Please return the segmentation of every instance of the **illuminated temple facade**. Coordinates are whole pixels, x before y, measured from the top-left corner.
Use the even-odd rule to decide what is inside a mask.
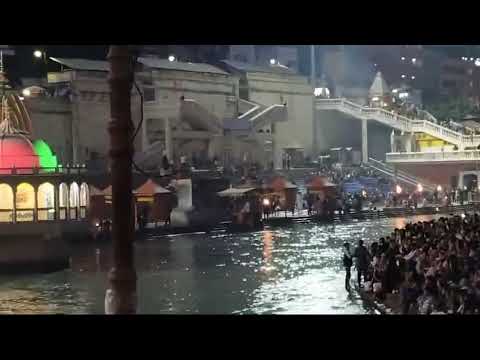
[[[16,94],[5,94],[1,99],[0,144],[0,223],[38,222],[64,220],[79,220],[86,219],[89,199],[89,189],[84,177],[85,169],[80,167],[63,167],[57,162],[57,158],[48,144],[42,139],[31,140],[32,126],[26,107]]]

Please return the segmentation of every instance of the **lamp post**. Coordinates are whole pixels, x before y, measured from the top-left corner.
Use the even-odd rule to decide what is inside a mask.
[[[48,83],[48,65],[46,53],[46,50],[42,49],[35,49],[33,53],[34,58],[35,58],[42,61],[45,72],[46,73],[47,81]]]
[[[110,135],[110,148],[113,216],[112,217],[113,261],[113,266],[109,274],[110,289],[107,290],[105,302],[105,310],[107,314],[132,314],[136,312],[136,274],[134,266],[133,248],[134,232],[134,220],[132,202],[132,167],[133,145],[132,140],[133,126],[131,118],[131,92],[133,81],[133,59],[128,46],[121,46],[111,45],[107,56],[110,67],[109,73],[111,117],[108,127]]]

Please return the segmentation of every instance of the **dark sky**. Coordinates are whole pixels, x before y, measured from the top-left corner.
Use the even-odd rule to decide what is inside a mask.
[[[13,84],[18,84],[20,77],[38,77],[45,73],[44,63],[33,57],[34,49],[46,49],[48,57],[84,58],[98,60],[106,60],[108,45],[51,45],[47,46],[37,45],[23,45],[21,46],[12,46],[16,52],[16,56],[5,56],[5,63],[8,76]],[[478,45],[437,45],[427,47],[447,54],[451,56],[480,56],[480,50]],[[300,72],[306,74],[310,72],[309,46],[299,46],[299,62]],[[59,70],[56,64],[50,61],[49,66],[50,71]],[[316,48],[320,55],[323,47],[320,46]],[[321,62],[316,66],[318,66],[320,72]],[[321,60],[321,56],[317,56],[317,59]]]
[[[41,46],[29,46],[24,45],[20,46],[11,46],[15,51],[15,56],[5,56],[5,64],[7,73],[10,80],[14,83],[18,81],[20,77],[36,77],[44,73],[44,64],[33,56],[33,51],[37,49],[46,49],[48,57],[54,57],[81,58],[101,60],[105,60],[108,49],[107,45],[103,46],[97,45],[90,46],[86,45],[77,45],[69,46],[63,45]],[[49,70],[54,71],[56,65],[49,61]]]

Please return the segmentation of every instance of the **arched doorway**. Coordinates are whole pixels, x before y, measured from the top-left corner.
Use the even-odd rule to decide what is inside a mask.
[[[67,216],[68,207],[69,195],[68,185],[65,183],[61,183],[59,186],[59,219],[62,220],[66,220]]]
[[[29,222],[34,221],[35,203],[35,192],[34,188],[31,184],[27,183],[22,183],[17,186],[16,191],[16,222]]]
[[[48,182],[40,185],[38,189],[37,196],[37,217],[39,221],[55,220],[55,192],[54,185]]]
[[[69,214],[70,214],[69,218],[72,219],[78,219],[78,211],[80,203],[79,204],[80,196],[80,190],[78,185],[75,181],[70,185],[69,198]]]
[[[86,183],[82,183],[80,187],[80,218],[84,219],[86,216],[87,209],[89,205],[89,189],[87,184]]]
[[[13,191],[11,186],[7,184],[0,184],[0,222],[13,222],[13,208],[14,202]]]

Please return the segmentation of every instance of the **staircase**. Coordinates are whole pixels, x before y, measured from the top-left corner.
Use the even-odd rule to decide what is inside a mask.
[[[184,99],[180,105],[180,115],[181,119],[187,121],[194,130],[206,130],[211,131],[215,133],[219,133],[223,132],[223,124],[221,120],[214,114],[208,110],[203,106],[193,99]]]
[[[263,105],[242,99],[239,99],[239,112],[243,114],[238,117],[238,120],[245,120],[249,122],[254,130],[259,129],[271,123],[287,121],[287,107],[282,104],[276,104],[269,106]]]
[[[436,119],[430,114],[424,116],[429,120],[412,119],[381,108],[374,108],[360,105],[345,99],[316,99],[316,110],[336,110],[358,119],[364,119],[373,120],[393,128],[406,132],[418,132],[425,133],[434,137],[440,139],[457,146],[460,151],[467,147],[475,147],[480,145],[480,135],[470,136],[444,127],[436,123]]]
[[[428,191],[434,191],[436,187],[432,184],[424,180],[400,170],[398,169],[395,177],[395,171],[393,168],[382,162],[372,158],[369,158],[369,162],[365,165],[369,167],[373,170],[382,175],[396,180],[407,185],[415,187],[419,184],[422,184],[423,188]]]

